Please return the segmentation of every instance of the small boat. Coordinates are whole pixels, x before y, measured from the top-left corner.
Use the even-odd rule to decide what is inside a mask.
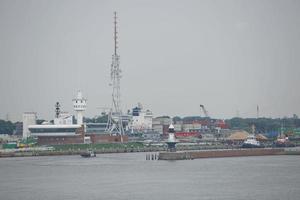
[[[79,155],[82,155],[80,156],[85,158],[92,157],[96,157],[96,153],[95,152],[91,150],[87,150],[86,152],[83,152]]]

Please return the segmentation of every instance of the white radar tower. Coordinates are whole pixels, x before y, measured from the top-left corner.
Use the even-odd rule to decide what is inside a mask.
[[[114,53],[112,56],[111,73],[111,77],[112,95],[112,102],[110,112],[108,116],[108,122],[106,128],[106,132],[109,132],[110,134],[119,135],[121,136],[121,142],[123,142],[123,138],[122,137],[124,134],[124,130],[122,120],[121,102],[120,95],[120,88],[121,70],[119,66],[119,61],[120,57],[117,53],[117,14],[118,13],[114,12]]]
[[[73,99],[73,103],[74,109],[77,113],[77,124],[82,125],[83,123],[83,113],[86,109],[86,107],[87,99],[83,98],[82,93],[83,92],[79,91],[78,90],[77,97]]]

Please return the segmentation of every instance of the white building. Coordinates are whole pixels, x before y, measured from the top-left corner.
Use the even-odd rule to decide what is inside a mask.
[[[202,127],[200,123],[187,123],[189,124],[184,124],[182,125],[182,129],[184,132],[188,132],[199,131]]]
[[[169,126],[172,122],[172,119],[169,117],[157,117],[153,119],[153,125],[167,125],[169,128]]]
[[[160,133],[158,134],[163,134],[163,129],[164,125],[160,124],[153,124],[153,131]]]
[[[73,124],[73,115],[72,115],[67,112],[60,112],[59,117],[54,119],[54,124],[57,125],[69,125]]]
[[[59,124],[59,125],[52,124],[50,125],[29,125],[28,127],[30,132],[32,136],[69,136],[74,135],[76,134],[76,130],[82,126],[76,124],[68,125],[63,125]]]
[[[36,123],[37,117],[35,112],[27,112],[23,113],[23,138],[26,138],[30,136],[29,125],[35,125]]]
[[[77,113],[77,123],[78,125],[82,125],[83,123],[83,113],[86,109],[86,107],[87,99],[83,98],[82,93],[83,92],[79,91],[78,90],[77,97],[73,99],[73,103],[74,109]]]
[[[54,124],[46,123],[44,123],[40,125],[36,125],[36,113],[31,112],[29,113],[24,113],[23,116],[23,137],[26,138],[32,135],[33,136],[66,136],[75,135],[77,130],[78,129],[82,126],[83,122],[83,112],[85,111],[86,107],[86,99],[82,97],[82,93],[79,91],[76,98],[73,101],[74,110],[77,112],[77,124],[73,124],[73,116],[67,112],[60,112],[58,116],[54,119]]]
[[[180,132],[184,129],[182,129],[182,124],[173,124],[175,132]]]
[[[159,132],[161,134],[166,134],[168,132],[168,128],[171,123],[172,123],[172,119],[169,117],[156,117],[155,119],[154,117],[152,124],[153,130]]]

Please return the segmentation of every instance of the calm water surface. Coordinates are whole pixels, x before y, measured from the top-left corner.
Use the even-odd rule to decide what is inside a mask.
[[[56,199],[77,200],[111,199],[146,200],[167,199],[171,200],[182,199],[226,199],[230,200],[251,199],[255,200],[260,199],[266,200],[285,199],[300,200],[300,156],[275,156],[253,157],[221,158],[203,159],[179,161],[145,161],[145,153],[132,153],[130,154],[105,154],[99,155],[95,158],[82,158],[78,156],[44,157],[16,158],[8,158],[0,159],[0,199],[7,200],[13,199],[24,200],[48,200]]]

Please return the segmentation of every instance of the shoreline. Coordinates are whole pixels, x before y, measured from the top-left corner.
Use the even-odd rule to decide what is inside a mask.
[[[138,148],[118,149],[96,149],[94,150],[96,154],[121,153],[126,153],[149,152],[159,152],[158,160],[184,160],[204,158],[209,158],[232,157],[255,156],[281,155],[300,155],[300,147],[288,148],[269,148],[249,149],[231,148],[233,149],[223,148],[219,148],[197,149],[192,150],[190,149],[182,150],[175,152],[168,152],[165,148],[155,147],[146,147],[142,148]],[[56,150],[44,151],[22,151],[0,152],[0,158],[19,157],[26,157],[49,156],[56,156],[79,155],[87,150],[83,149],[81,150],[62,150],[54,151]]]
[[[28,157],[47,156],[57,156],[76,155],[81,155],[84,151],[85,153],[86,149],[81,149],[83,150],[61,150],[57,151],[53,150],[49,151],[18,151],[12,152],[14,151],[8,152],[0,152],[0,160],[1,158],[18,157]],[[146,152],[156,152],[163,151],[163,149],[159,148],[137,148],[133,149],[98,149],[94,150],[96,154],[100,154],[119,153],[127,153]]]

